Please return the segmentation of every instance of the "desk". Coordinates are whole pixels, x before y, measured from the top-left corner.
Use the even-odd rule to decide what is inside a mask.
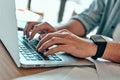
[[[15,64],[11,58],[9,54],[4,47],[0,41],[0,80],[11,80],[11,79],[19,77],[33,74],[42,72],[50,70],[53,70],[50,68],[32,68],[30,69],[18,68]]]

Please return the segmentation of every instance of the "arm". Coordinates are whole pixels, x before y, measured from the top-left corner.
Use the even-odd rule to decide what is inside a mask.
[[[66,29],[70,31],[76,35],[80,36],[84,36],[86,31],[85,30],[84,25],[79,21],[75,19],[73,20],[71,20],[67,23],[58,27],[56,30],[58,31],[59,30]]]
[[[90,6],[90,7],[80,14],[77,15],[72,17],[72,19],[76,19],[85,25],[84,26],[84,27],[86,31],[86,35],[87,34],[97,26],[99,26],[100,23],[103,16],[105,10],[106,4],[107,3],[106,0],[94,0]]]
[[[108,60],[115,62],[120,62],[120,49],[119,51],[120,47],[120,43],[118,42],[113,41],[113,39],[105,36],[99,35],[94,35],[89,38],[94,42],[94,43],[97,47],[97,50],[95,55],[91,57],[94,59],[100,58],[101,57]]]
[[[116,42],[115,42],[111,41],[113,42],[108,42],[104,53],[102,57],[103,58],[111,61],[120,63],[120,43]]]
[[[104,11],[105,5],[104,6],[105,2],[104,0],[94,0],[90,7],[86,10],[80,14],[77,15],[72,17],[70,21],[66,24],[58,27],[61,27],[57,29],[59,30],[64,29],[66,29],[79,36],[83,36],[87,34],[93,29],[100,24],[100,22],[102,15]]]

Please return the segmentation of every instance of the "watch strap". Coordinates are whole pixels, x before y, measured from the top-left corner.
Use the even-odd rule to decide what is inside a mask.
[[[97,45],[97,51],[95,56],[92,56],[93,59],[96,59],[102,57],[103,54],[105,50],[107,43],[107,41],[100,35],[93,35],[89,38]]]

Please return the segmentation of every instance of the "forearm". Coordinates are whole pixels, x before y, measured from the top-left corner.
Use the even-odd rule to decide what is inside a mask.
[[[103,58],[111,61],[120,63],[120,43],[112,42],[108,42],[104,53],[102,57]]]
[[[76,20],[70,20],[69,22],[65,24],[58,27],[57,30],[66,29],[70,31],[76,35],[80,36],[84,36],[85,34],[85,30],[84,26],[80,21]]]

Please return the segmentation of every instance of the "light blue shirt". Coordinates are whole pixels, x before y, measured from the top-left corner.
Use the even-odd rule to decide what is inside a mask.
[[[112,37],[112,34],[117,24],[119,23],[120,19],[120,0],[94,0],[92,4],[91,4],[89,8],[82,13],[72,17],[74,18],[72,19],[77,19],[81,21],[83,23],[86,30],[86,33],[88,33],[92,30],[97,26],[99,27],[97,33],[98,34],[104,35],[110,37]]]

